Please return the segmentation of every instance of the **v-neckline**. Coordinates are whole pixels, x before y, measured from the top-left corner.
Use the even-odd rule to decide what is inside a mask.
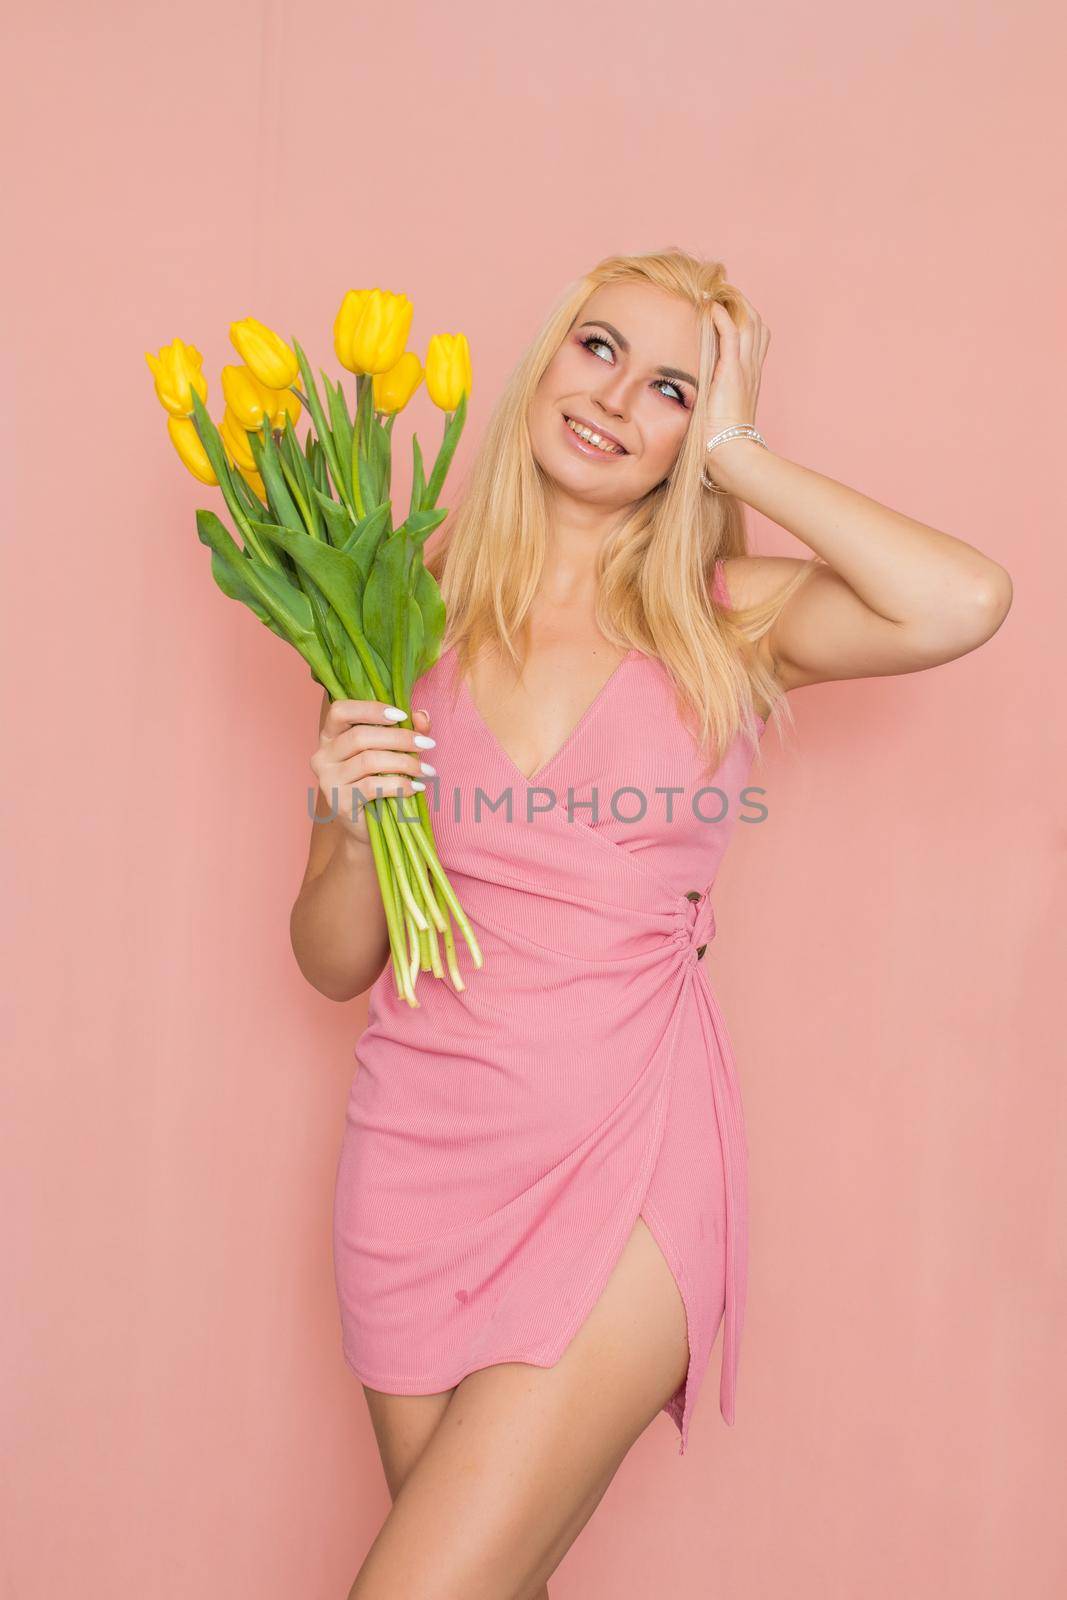
[[[476,722],[497,753],[527,787],[534,785],[548,771],[558,763],[573,744],[619,677],[624,666],[640,652],[634,647],[621,657],[557,750],[530,775],[525,774],[509,754],[479,711],[465,675],[460,675],[456,651],[454,646],[452,653],[453,674],[460,677],[460,693],[464,696]]]

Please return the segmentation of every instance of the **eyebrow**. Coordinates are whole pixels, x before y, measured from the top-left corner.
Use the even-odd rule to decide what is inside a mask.
[[[624,353],[630,350],[630,343],[621,332],[609,322],[601,320],[583,322],[578,326],[582,328],[596,326],[605,328],[616,340]],[[676,379],[687,383],[696,390],[698,389],[697,380],[690,374],[679,369],[660,365],[656,370],[659,375],[672,379]]]

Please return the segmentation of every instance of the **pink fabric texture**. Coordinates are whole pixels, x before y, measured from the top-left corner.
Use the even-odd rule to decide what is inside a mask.
[[[755,815],[743,794],[755,746],[739,735],[712,778],[702,773],[696,742],[680,718],[669,677],[660,662],[633,649],[625,656],[561,748],[527,782],[481,719],[450,649],[417,683],[411,704],[429,708],[437,741],[427,793],[441,859],[478,936],[486,964],[477,971],[457,938],[465,989],[422,973],[416,1009],[398,1000],[389,966],[374,985],[349,1098],[336,1178],[333,1245],[344,1358],[368,1387],[399,1394],[440,1392],[477,1369],[504,1361],[554,1365],[596,1303],[639,1214],[655,1236],[685,1301],[690,1355],[686,1379],[664,1409],[677,1425],[684,1454],[692,1411],[722,1322],[720,1406],[724,1421],[733,1424],[748,1260],[747,1152],[740,1090],[727,1028],[697,951],[716,934],[710,891],[739,815]],[[715,571],[716,593],[726,598],[721,562]]]

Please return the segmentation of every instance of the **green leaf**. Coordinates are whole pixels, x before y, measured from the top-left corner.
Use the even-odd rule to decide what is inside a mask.
[[[194,425],[208,457],[229,510],[244,540],[249,543],[250,520],[241,497],[235,485],[240,474],[230,469],[225,449],[219,431],[195,388],[190,387],[194,416]]]
[[[192,402],[194,426],[220,486],[225,478],[229,477],[228,461],[221,437],[215,423],[195,388],[190,385],[190,397]]]
[[[387,535],[386,525],[389,507],[385,505],[377,508],[355,526],[345,548],[345,553],[352,556],[360,573],[361,581],[365,586],[383,537]]]
[[[306,535],[305,525],[287,487],[281,468],[269,420],[264,428],[249,431],[247,435],[258,469],[266,487],[271,510],[277,521]]]
[[[437,661],[446,625],[446,610],[438,584],[429,571],[419,562],[413,598],[421,614],[422,651],[413,669],[412,681],[419,677]]]
[[[415,513],[408,518],[405,525],[421,548],[428,536],[444,521],[448,514],[447,508],[435,508],[429,510]]]
[[[219,589],[228,597],[243,603],[273,632],[288,643],[288,635],[263,604],[243,573],[229,563],[218,549],[211,549],[211,566],[212,574]],[[238,552],[238,560],[246,560]]]
[[[386,659],[391,659],[391,648],[398,621],[402,614],[399,609],[404,594],[405,538],[400,529],[380,544],[364,590],[362,610],[363,632]]]
[[[374,505],[388,498],[390,483],[391,453],[390,436],[385,426],[379,422],[371,409],[368,422],[369,452],[375,479]]]
[[[326,651],[315,630],[312,609],[308,598],[281,573],[255,556],[242,552],[218,517],[210,511],[198,509],[196,516],[199,539],[212,551],[212,572],[219,587],[229,597],[243,602],[273,631],[296,648],[308,663],[316,679],[336,698],[341,689]],[[264,533],[280,531],[260,522],[257,527]],[[302,536],[309,545],[315,543]]]
[[[291,632],[294,638],[315,634],[313,609],[308,597],[278,570],[267,566],[254,556],[244,558],[267,604]],[[258,524],[262,528],[270,525]]]
[[[412,437],[413,457],[413,469],[409,520],[411,515],[421,510],[426,484],[422,452],[417,437],[414,433]]]
[[[290,417],[286,412],[279,455],[283,468],[288,468],[286,477],[295,500],[299,494],[298,506],[305,524],[313,536],[321,539],[324,535],[322,516],[314,495],[314,485],[311,472]]]
[[[366,672],[355,647],[345,631],[336,612],[328,605],[325,612],[324,636],[336,675],[344,687],[346,697],[362,699],[375,698]]]
[[[355,520],[347,508],[319,489],[315,489],[315,494],[319,508],[324,518],[329,539],[335,547],[343,549],[362,523]]]
[[[419,664],[424,654],[423,617],[420,607],[415,599],[409,595],[407,603],[407,623],[405,645],[405,680],[403,687],[405,698],[409,698],[412,684],[420,674]]]
[[[254,522],[253,529],[261,538],[286,552],[298,566],[312,578],[338,615],[344,630],[355,646],[366,672],[369,663],[373,671],[373,660],[364,653],[366,643],[363,622],[363,588],[358,568],[351,557],[329,545],[287,528]],[[374,686],[374,698],[385,698],[385,680]]]
[[[309,429],[305,441],[305,448],[315,485],[317,489],[329,496],[330,492],[330,482],[327,453],[322,445]]]
[[[231,481],[234,492],[240,501],[246,514],[252,517],[262,517],[267,509],[256,493],[239,472],[234,471],[231,476]]]
[[[388,665],[369,640],[365,640],[364,648],[370,660],[378,682],[384,685],[388,685],[390,681],[390,673]]]
[[[320,639],[328,646],[330,641],[330,620],[333,615],[332,609],[323,594],[309,574],[298,568],[286,558],[286,565],[293,568],[295,581],[307,599],[310,606],[316,631]]]
[[[328,462],[338,493],[344,496],[345,486],[338,458],[336,443],[325,415],[310,366],[298,341],[294,338],[291,343],[299,363],[307,402],[318,437],[316,442],[322,453],[324,462]],[[321,487],[326,490],[329,486],[322,482]]]
[[[303,530],[312,538],[321,539],[324,535],[317,503],[309,504],[307,489],[300,476],[300,472],[303,465],[303,457],[297,452],[297,458],[301,466],[296,468],[286,460],[284,454],[279,452],[279,464],[291,497],[297,509]]]
[[[343,392],[339,384],[335,386],[324,372],[322,378],[328,401],[335,450],[340,469],[345,474],[345,487],[349,500],[353,499],[351,464],[353,428]]]

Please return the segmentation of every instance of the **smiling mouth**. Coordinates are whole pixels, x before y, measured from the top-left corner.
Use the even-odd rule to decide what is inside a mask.
[[[606,457],[617,457],[629,454],[623,447],[599,434],[597,432],[563,414],[563,420],[566,427],[577,442],[588,453],[593,453]]]

